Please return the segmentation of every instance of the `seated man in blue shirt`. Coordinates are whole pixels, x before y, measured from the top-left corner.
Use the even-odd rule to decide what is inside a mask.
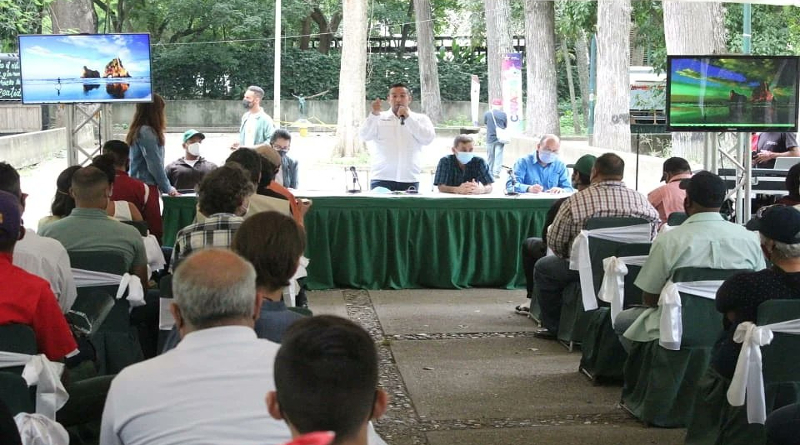
[[[492,192],[493,178],[484,159],[473,155],[473,141],[470,136],[460,135],[455,138],[452,149],[453,153],[440,159],[435,174],[434,183],[442,193],[470,194],[483,194]]]
[[[552,193],[573,192],[566,166],[558,157],[561,142],[557,136],[550,134],[546,134],[540,139],[535,152],[520,159],[514,164],[513,175],[508,178],[506,185],[506,190],[521,193],[538,193],[543,192]],[[514,175],[516,179],[516,184],[512,183]]]

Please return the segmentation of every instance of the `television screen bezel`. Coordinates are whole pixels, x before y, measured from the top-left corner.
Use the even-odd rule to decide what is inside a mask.
[[[798,100],[800,96],[800,56],[782,55],[768,55],[734,54],[728,55],[716,54],[714,55],[668,55],[666,63],[666,75],[667,75],[665,87],[666,95],[665,109],[666,125],[667,131],[674,132],[798,132],[798,120],[800,120],[800,104]],[[754,126],[751,124],[733,125],[725,127],[715,126],[707,126],[697,125],[689,127],[673,127],[671,123],[670,113],[671,105],[671,85],[672,77],[671,62],[675,59],[690,59],[696,59],[700,58],[713,59],[791,59],[795,61],[797,77],[799,85],[795,87],[795,115],[797,118],[791,128],[787,127],[776,127]]]
[[[102,33],[90,34],[86,33],[74,34],[20,34],[17,38],[17,46],[20,63],[21,97],[22,104],[29,105],[70,104],[104,104],[127,103],[152,103],[155,92],[153,84],[153,54],[150,33],[146,32],[136,32],[132,33]],[[117,36],[120,35],[142,35],[147,36],[147,42],[148,60],[150,71],[150,99],[125,99],[103,100],[93,100],[87,101],[67,100],[47,102],[37,101],[25,101],[25,94],[24,90],[25,86],[24,78],[22,74],[23,58],[21,47],[21,40],[26,37],[85,37],[108,36]]]

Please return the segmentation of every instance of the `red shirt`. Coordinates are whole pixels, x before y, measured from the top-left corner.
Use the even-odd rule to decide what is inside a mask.
[[[44,353],[49,360],[60,360],[77,349],[77,345],[48,282],[13,265],[11,254],[0,252],[0,318],[0,325],[13,323],[27,325],[32,327],[36,336],[37,346],[40,353]]]
[[[147,223],[150,231],[160,242],[163,232],[163,226],[159,202],[159,193],[156,187],[149,186],[146,194],[145,189],[146,185],[141,181],[130,177],[127,172],[117,170],[111,198],[112,200],[127,201],[133,203],[140,212]]]

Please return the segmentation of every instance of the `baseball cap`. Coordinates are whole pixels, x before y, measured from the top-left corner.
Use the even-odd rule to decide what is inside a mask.
[[[672,173],[677,172],[688,171],[692,170],[687,160],[683,158],[679,157],[671,157],[664,161],[663,166],[663,172]],[[662,177],[661,181],[665,181],[667,177],[663,176]]]
[[[500,99],[493,99],[492,101],[492,105],[502,105],[502,100]]]
[[[16,196],[4,191],[0,191],[0,241],[7,241],[11,239],[15,240],[19,239],[19,235],[21,220],[20,200]]]
[[[205,135],[202,133],[198,131],[193,129],[190,129],[183,133],[183,140],[184,144],[186,142],[193,137],[197,135],[199,135],[201,139],[201,140],[205,139]]]
[[[746,225],[747,229],[756,231],[773,240],[787,244],[796,244],[800,243],[800,211],[791,206],[776,205],[768,208],[757,216],[750,220]]]
[[[596,156],[588,154],[582,156],[573,164],[566,165],[567,167],[572,168],[585,175],[591,175],[591,171],[593,167],[596,160]]]
[[[690,201],[694,202],[704,207],[711,208],[716,208],[720,207],[724,201],[727,190],[723,180],[717,175],[707,171],[700,171],[689,178],[681,180],[679,187],[685,190]]]

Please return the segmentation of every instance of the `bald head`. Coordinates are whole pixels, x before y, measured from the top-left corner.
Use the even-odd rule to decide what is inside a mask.
[[[98,168],[93,166],[88,166],[79,169],[72,175],[70,192],[78,208],[98,208],[105,209],[108,204],[108,200],[110,193],[110,185],[108,175]]]
[[[192,254],[182,261],[176,270],[173,280],[174,307],[173,312],[177,314],[176,320],[182,330],[191,331],[226,325],[241,325],[252,326],[256,315],[256,274],[252,265],[240,256],[229,250],[223,249],[204,249]]]

